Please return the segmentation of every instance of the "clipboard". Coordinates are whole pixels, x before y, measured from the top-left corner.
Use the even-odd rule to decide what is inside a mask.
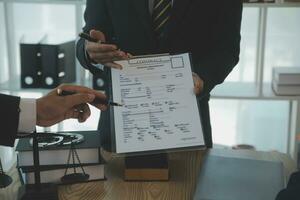
[[[197,123],[201,124],[201,129],[199,130],[199,134],[202,134],[203,142],[202,144],[193,145],[187,146],[179,146],[172,148],[160,148],[148,150],[139,150],[132,152],[118,152],[117,141],[116,141],[115,114],[115,109],[112,105],[109,109],[110,117],[110,124],[111,148],[112,152],[116,153],[116,155],[122,156],[149,155],[149,154],[164,153],[182,151],[186,151],[204,149],[206,148],[206,143],[205,138],[203,132],[200,113],[199,108],[199,103],[195,96],[197,106],[197,110],[195,111],[199,117],[199,122]],[[183,54],[172,55],[168,54],[158,54],[154,55],[145,55],[132,57],[129,61],[132,61],[138,59],[160,58],[167,56],[173,57],[185,55]],[[109,83],[108,87],[109,91],[109,97],[112,102],[114,100],[113,89],[112,71],[110,69],[109,74]],[[191,68],[191,71],[193,71],[193,67],[190,54],[188,54],[188,57]],[[192,78],[192,73],[191,76]]]

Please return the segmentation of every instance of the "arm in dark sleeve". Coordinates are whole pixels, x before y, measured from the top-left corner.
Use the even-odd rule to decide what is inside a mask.
[[[204,85],[203,96],[208,95],[213,88],[218,84],[222,83],[238,62],[239,61],[240,45],[241,36],[240,36],[242,13],[242,2],[239,0],[232,0],[228,1],[221,1],[217,3],[224,4],[223,6],[219,6],[220,9],[218,18],[213,24],[213,31],[212,40],[209,48],[204,56],[200,53],[195,52],[193,58],[194,63],[195,67],[195,72],[203,79]]]
[[[288,183],[287,188],[279,192],[276,198],[276,200],[299,200],[300,198],[300,172],[295,172],[297,173],[292,174],[290,178]]]
[[[0,129],[1,127],[0,134],[0,145],[11,146],[15,145],[14,144],[15,139],[17,135],[19,120],[19,110],[20,98],[6,95],[0,94],[0,109],[2,113],[0,115],[0,124],[1,122]]]
[[[107,5],[105,0],[87,0],[85,13],[84,14],[85,23],[86,23],[83,29],[84,33],[89,33],[90,30],[93,29],[101,31],[105,34],[107,42],[108,41],[110,41],[112,36],[112,31],[113,29],[111,24],[111,20],[109,16]],[[77,43],[76,54],[79,61],[82,66],[87,69],[93,74],[102,72],[101,71],[101,70],[92,65],[90,61],[86,55],[85,46],[85,40],[83,39],[79,39]]]

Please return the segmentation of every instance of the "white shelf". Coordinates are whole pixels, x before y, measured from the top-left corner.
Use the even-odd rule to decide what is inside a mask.
[[[23,93],[29,92],[33,93],[46,94],[50,92],[52,90],[50,89],[29,88],[21,88],[20,85],[19,81],[14,81],[16,82],[9,82],[1,83],[0,86],[0,93],[4,93],[14,95],[19,95],[19,93],[25,92]]]
[[[2,83],[0,83],[0,93],[4,92],[8,92],[12,94],[23,92],[29,92],[47,94],[52,90],[54,89],[36,88],[21,88],[20,82],[19,80],[17,81],[10,81]],[[92,88],[92,81],[90,80],[86,80],[82,83],[84,84],[77,83],[79,82],[67,83],[68,84],[77,85],[81,85],[87,87]]]
[[[263,90],[262,94],[259,94],[259,90],[258,86],[254,83],[229,82],[226,82],[216,87],[211,93],[211,97],[215,99],[234,99],[241,100],[239,99],[248,100],[290,100],[288,101],[296,100],[300,100],[300,96],[294,96],[290,95],[286,96],[279,96],[274,93],[271,87],[271,83],[265,83],[263,86]]]
[[[274,3],[243,3],[244,7],[260,7],[264,8],[264,7],[268,8],[271,7],[269,8],[284,7],[300,7],[300,2],[285,2],[281,3],[278,2]]]

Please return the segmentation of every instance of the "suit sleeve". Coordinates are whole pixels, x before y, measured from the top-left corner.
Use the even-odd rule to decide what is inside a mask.
[[[20,109],[19,111],[20,98],[6,95],[0,94],[0,108],[1,112],[0,119],[1,126],[0,127],[1,128],[0,133],[0,145],[11,146],[15,145],[14,144],[15,139],[17,135],[19,120],[19,115]]]
[[[192,57],[194,62],[195,67],[195,71],[204,81],[204,85],[203,96],[207,96],[216,85],[222,83],[238,62],[239,60],[240,46],[241,34],[240,36],[242,13],[242,2],[239,0],[233,0],[229,1],[221,1],[217,4],[224,4],[223,6],[219,6],[220,9],[218,18],[213,24],[212,39],[210,47],[207,51],[208,53],[203,57],[200,52],[193,52],[194,56]]]
[[[112,23],[110,18],[105,0],[87,0],[86,5],[86,9],[84,14],[85,24],[83,31],[88,34],[90,30],[93,29],[102,31],[105,35],[107,41],[110,41],[113,33]],[[76,54],[79,61],[82,66],[87,69],[93,74],[100,73],[103,71],[99,69],[92,65],[88,58],[87,58],[85,50],[85,40],[83,39],[79,39],[77,43]]]
[[[277,194],[276,200],[299,200],[300,198],[300,172],[295,172],[297,173],[292,174],[290,178],[286,189],[284,189]]]

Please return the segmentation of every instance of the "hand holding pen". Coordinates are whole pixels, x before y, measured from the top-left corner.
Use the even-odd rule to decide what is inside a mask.
[[[51,99],[52,104],[48,103],[45,107],[43,105],[45,101],[41,101],[37,100],[37,110],[41,111],[38,113],[45,113],[40,116],[47,116],[45,117],[37,117],[37,119],[40,119],[37,124],[41,126],[45,126],[52,125],[60,121],[71,118],[76,118],[80,122],[84,122],[90,116],[91,112],[88,104],[92,105],[98,109],[104,111],[110,106],[123,106],[122,104],[111,102],[108,100],[106,95],[102,93],[86,87],[74,85],[61,85],[40,100]],[[46,101],[50,103],[50,100]],[[42,107],[44,109],[38,109]]]
[[[128,54],[122,51],[114,44],[107,44],[106,41],[105,35],[100,31],[95,30],[91,30],[89,35],[85,33],[83,33],[79,34],[80,37],[86,40],[86,44],[85,45],[87,53],[89,57],[95,64],[99,63],[111,68],[122,69],[122,66],[114,62],[115,61],[123,60],[128,59]]]
[[[106,110],[108,106],[107,98],[105,94],[86,87],[74,85],[61,85],[50,92],[46,95],[36,100],[36,125],[44,127],[48,127],[53,125],[66,119],[78,119],[79,122],[83,122],[88,119],[91,113],[88,103],[94,106],[100,110]],[[61,96],[66,92],[70,93],[70,95],[65,95]]]
[[[94,100],[90,103],[96,105],[114,106],[120,106],[120,107],[124,105],[119,103],[113,102],[108,100],[106,96],[106,98],[100,98],[96,96],[95,96]],[[75,91],[69,91],[63,90],[59,88],[58,90],[57,88],[57,92],[59,96],[65,96],[74,95],[78,93]]]

